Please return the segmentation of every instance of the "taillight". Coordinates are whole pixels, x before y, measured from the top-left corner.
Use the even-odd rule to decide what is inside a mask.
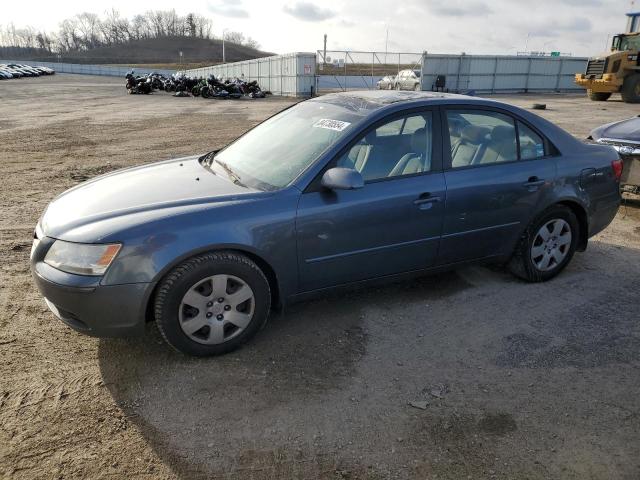
[[[623,163],[622,159],[616,159],[611,162],[612,167],[613,171],[616,181],[620,181],[622,175],[623,169]]]

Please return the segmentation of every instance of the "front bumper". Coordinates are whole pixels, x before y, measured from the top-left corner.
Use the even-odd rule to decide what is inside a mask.
[[[78,332],[97,337],[118,337],[136,335],[144,332],[147,302],[154,285],[147,283],[141,283],[118,285],[100,285],[101,277],[92,277],[70,274],[56,269],[43,262],[45,255],[53,240],[46,237],[35,243],[31,259],[31,269],[36,286],[43,296],[50,310],[64,323]]]

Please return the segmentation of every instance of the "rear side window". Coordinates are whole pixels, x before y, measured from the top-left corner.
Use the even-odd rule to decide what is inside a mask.
[[[482,110],[451,110],[446,113],[450,137],[452,167],[456,168],[513,161],[518,159],[515,124],[513,118],[500,113]]]
[[[543,138],[521,122],[518,122],[518,128],[520,148],[520,157],[525,160],[532,159],[541,158],[545,156],[545,147]]]

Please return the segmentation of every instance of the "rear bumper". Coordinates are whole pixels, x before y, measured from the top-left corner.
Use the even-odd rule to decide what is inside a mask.
[[[619,91],[620,87],[620,83],[611,79],[588,77],[584,74],[576,74],[575,79],[576,84],[584,88],[597,93],[615,93]]]
[[[619,193],[614,200],[600,203],[595,211],[591,216],[589,223],[589,237],[593,236],[605,229],[613,220],[617,213],[621,203],[621,197]]]
[[[44,297],[49,309],[64,323],[78,332],[97,337],[118,337],[136,335],[144,333],[146,304],[149,292],[153,285],[146,283],[107,286],[98,284],[91,286],[74,286],[57,283],[46,277],[48,270],[53,268],[43,263],[39,263],[32,268],[33,278],[38,289]],[[63,274],[72,277],[77,275]],[[74,279],[70,279],[69,283],[73,283]]]

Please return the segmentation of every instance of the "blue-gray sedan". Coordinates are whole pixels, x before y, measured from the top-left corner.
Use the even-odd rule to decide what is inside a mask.
[[[265,324],[271,308],[335,287],[438,271],[471,262],[504,262],[514,274],[528,281],[550,280],[566,266],[576,251],[585,251],[588,239],[610,224],[620,205],[619,181],[623,164],[610,146],[586,145],[542,118],[514,106],[488,100],[445,94],[380,91],[332,94],[302,102],[275,115],[218,152],[116,171],[77,186],[53,200],[37,225],[31,257],[33,276],[50,309],[66,324],[83,333],[98,336],[117,336],[143,331],[145,322],[154,320],[167,342],[180,351],[196,355],[222,354],[245,342]]]

